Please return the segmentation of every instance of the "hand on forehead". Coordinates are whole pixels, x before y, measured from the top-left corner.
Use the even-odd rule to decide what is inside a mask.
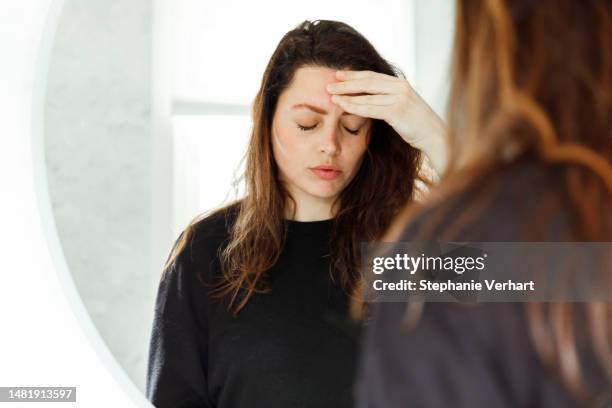
[[[326,67],[312,66],[305,66],[297,69],[290,87],[287,91],[287,102],[289,102],[288,108],[292,108],[297,104],[306,104],[320,109],[322,114],[334,114],[338,116],[343,114],[348,115],[342,107],[332,101],[332,94],[328,93],[327,86],[331,83],[336,83],[341,81],[336,77],[336,69]],[[350,114],[350,116],[358,117],[359,116]]]

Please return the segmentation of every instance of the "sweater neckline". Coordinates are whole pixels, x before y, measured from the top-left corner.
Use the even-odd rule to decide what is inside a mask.
[[[285,224],[290,232],[301,234],[306,233],[312,234],[321,233],[319,234],[329,233],[334,221],[334,217],[329,219],[312,221],[298,221],[294,220],[284,219]]]

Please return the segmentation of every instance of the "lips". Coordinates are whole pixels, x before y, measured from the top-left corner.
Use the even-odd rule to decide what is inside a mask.
[[[324,165],[322,166],[318,166],[309,169],[320,178],[326,180],[332,180],[338,177],[341,171],[336,168],[337,167]]]
[[[319,166],[314,167],[311,169],[325,170],[340,171],[337,167],[330,165],[321,165]]]

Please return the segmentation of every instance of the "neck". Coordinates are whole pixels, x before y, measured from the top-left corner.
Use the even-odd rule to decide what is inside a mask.
[[[293,202],[289,199],[285,213],[285,217],[292,220],[305,222],[312,221],[317,221],[330,219],[334,217],[335,213],[332,209],[333,197],[328,199],[317,199],[313,197],[309,199],[296,199],[297,207],[295,210],[295,214],[292,213],[293,207]]]

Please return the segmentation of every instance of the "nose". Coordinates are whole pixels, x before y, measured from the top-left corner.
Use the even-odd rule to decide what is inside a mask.
[[[341,148],[338,137],[338,128],[337,124],[332,122],[322,133],[321,131],[322,136],[321,137],[319,151],[330,155],[335,156],[341,152]]]

